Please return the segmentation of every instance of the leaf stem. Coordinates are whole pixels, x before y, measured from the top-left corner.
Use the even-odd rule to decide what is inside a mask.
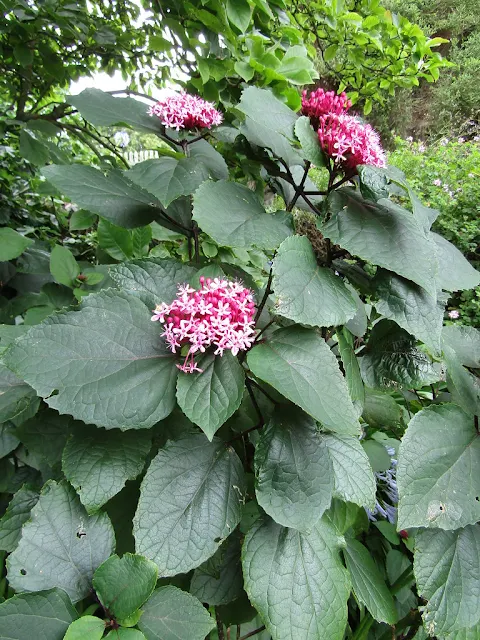
[[[252,381],[247,377],[245,380],[246,387],[251,400],[257,414],[261,423],[264,424],[264,420],[263,415],[259,406],[252,389]]]
[[[294,195],[291,201],[286,208],[287,211],[290,212],[292,211],[298,199],[302,193],[308,174],[311,164],[308,160],[305,165],[304,173],[300,183],[295,189]]]
[[[220,617],[218,612],[216,608],[215,612],[216,622],[218,634],[218,639],[221,640],[225,640],[225,636],[224,631],[223,624]]]
[[[268,398],[272,404],[276,405],[277,403],[269,394],[269,393],[262,388],[256,381],[251,378],[248,378],[250,384],[254,386]]]
[[[259,319],[264,308],[269,295],[274,292],[271,290],[271,286],[273,278],[273,267],[269,271],[269,276],[263,297],[258,308],[254,320],[256,324]]]
[[[250,632],[245,635],[240,637],[240,640],[246,640],[249,638],[250,638],[266,629],[265,625],[262,625],[262,626]]]

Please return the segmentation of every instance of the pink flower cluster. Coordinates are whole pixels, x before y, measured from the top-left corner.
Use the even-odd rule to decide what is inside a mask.
[[[177,130],[184,129],[188,130],[206,128],[221,124],[223,117],[221,113],[215,109],[212,103],[208,102],[197,96],[192,95],[182,92],[177,94],[169,96],[160,100],[148,110],[149,115],[157,116],[165,127],[172,128]]]
[[[255,338],[255,305],[251,291],[238,282],[200,277],[201,290],[195,290],[187,284],[179,286],[177,298],[170,304],[160,303],[153,312],[152,321],[159,321],[164,324],[165,331],[162,335],[174,353],[186,345],[190,345],[183,364],[177,364],[178,368],[185,373],[202,372],[193,358],[197,352],[204,353],[209,346],[216,346],[214,354],[222,356],[225,350],[230,350],[234,356],[241,350],[245,350],[252,346]]]
[[[347,174],[354,174],[358,164],[368,164],[380,167],[386,166],[386,158],[378,134],[369,124],[364,124],[356,117],[346,113],[352,104],[345,94],[337,95],[319,89],[308,96],[305,91],[302,100],[302,113],[310,117],[311,122],[317,133],[321,147],[325,154],[334,160],[335,165]]]

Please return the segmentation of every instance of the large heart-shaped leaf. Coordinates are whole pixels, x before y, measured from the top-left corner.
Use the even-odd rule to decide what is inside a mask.
[[[420,596],[429,601],[423,612],[424,625],[430,633],[443,638],[446,634],[476,625],[480,620],[480,609],[478,605],[480,598],[480,583],[478,579],[480,572],[480,524],[453,531],[428,530],[418,531],[415,537],[414,571]]]
[[[308,535],[292,529],[286,529],[269,518],[260,518],[249,531],[244,542],[243,563],[246,590],[251,601],[264,620],[273,640],[289,640],[300,638],[304,640],[343,640],[347,618],[347,602],[350,592],[348,575],[340,559],[339,550],[342,541],[331,524],[326,520],[319,520]]]
[[[50,640],[62,640],[70,624],[79,616],[66,593],[60,589],[54,589],[35,593],[20,593],[0,604],[0,637],[4,640],[31,640],[35,638],[44,638]]]
[[[439,267],[437,281],[438,286],[448,291],[457,291],[474,288],[480,284],[480,272],[475,269],[455,246],[443,237],[435,233],[431,233],[430,236],[433,240],[437,248],[438,261]]]
[[[155,591],[143,607],[143,613],[139,621],[138,626],[148,640],[203,640],[215,626],[214,621],[198,599],[174,586],[169,585],[160,588]]]
[[[142,132],[160,134],[163,128],[159,119],[148,115],[148,107],[145,103],[130,97],[115,97],[96,88],[87,88],[77,95],[66,97],[67,102],[75,106],[87,121],[96,126],[109,126],[121,124],[127,124]]]
[[[356,412],[349,396],[347,386],[338,366],[336,358],[319,334],[312,330],[296,327],[288,327],[275,332],[270,340],[254,347],[248,354],[248,365],[255,375],[269,384],[320,422],[328,429],[336,432],[353,435],[358,434],[360,429]]]
[[[295,407],[287,408],[283,406],[277,410],[269,423],[264,427],[255,451],[256,493],[259,505],[280,525],[308,532],[330,506],[333,489],[333,471],[328,449],[313,419]]]
[[[227,351],[222,357],[208,354],[197,361],[203,373],[192,374],[180,373],[177,382],[177,400],[180,407],[187,417],[201,428],[210,441],[218,429],[238,408],[242,400],[244,388],[244,371],[237,358]]]
[[[113,280],[122,291],[139,297],[150,310],[162,302],[170,303],[176,297],[178,285],[188,282],[196,272],[194,268],[173,259],[157,259],[153,258],[128,262],[111,267],[110,274]]]
[[[132,431],[121,433],[112,430],[108,431],[92,427],[83,426],[75,431],[65,446],[62,466],[65,476],[77,491],[81,501],[88,513],[94,513],[123,488],[127,480],[131,480],[137,477],[141,472],[151,445],[151,434],[147,431],[136,432]]]
[[[414,337],[399,327],[394,321],[384,319],[375,325],[370,335],[367,347],[362,353],[359,363],[362,376],[367,387],[381,389],[394,387],[417,388],[437,381],[440,377],[440,373],[433,365],[429,357],[422,351],[416,347]]]
[[[90,166],[76,165],[50,165],[42,170],[43,175],[57,188],[80,207],[104,217],[115,225],[130,228],[143,226],[152,222],[158,214],[161,207],[160,203],[149,193],[131,181],[125,174],[118,170],[111,170],[107,176],[101,171]]]
[[[480,465],[480,440],[472,417],[455,404],[431,405],[417,414],[410,422],[400,447],[397,476],[399,495],[398,529],[406,529],[410,527],[434,527],[442,529],[455,529],[477,522],[480,518],[480,476],[478,472]]]
[[[213,554],[223,541],[235,528],[241,518],[241,508],[245,493],[243,470],[240,460],[231,448],[227,448],[221,440],[215,439],[210,443],[203,434],[187,433],[175,441],[169,441],[153,460],[142,483],[140,499],[134,521],[134,531],[137,552],[155,561],[159,567],[159,575],[169,576],[187,572],[198,566]]]
[[[436,296],[436,283],[435,279],[437,271],[436,244],[427,237],[411,213],[387,200],[376,203],[364,199],[350,188],[343,188],[332,193],[328,201],[331,218],[320,227],[325,236],[357,256],[396,273],[418,284],[433,296]]]
[[[372,509],[376,501],[376,487],[375,478],[368,457],[358,439],[347,435],[328,434],[323,437],[328,449],[332,461],[334,476],[334,493],[346,500]]]
[[[174,356],[167,349],[159,334],[158,325],[151,322],[151,312],[138,298],[110,290],[86,297],[81,306],[81,310],[57,314],[37,325],[10,347],[4,357],[7,364],[45,399],[49,406],[83,421],[108,428],[149,428],[172,412],[175,401],[176,366]]]
[[[74,603],[90,594],[92,576],[97,567],[111,555],[115,542],[113,529],[108,516],[104,513],[89,517],[72,488],[64,481],[60,483],[49,481],[44,487],[37,503],[32,510],[30,520],[23,526],[22,535],[17,547],[9,557],[7,563],[9,584],[17,591],[36,591],[57,587],[64,589]]]
[[[254,245],[261,249],[275,249],[287,236],[292,235],[291,216],[282,211],[273,214],[267,213],[254,193],[246,187],[237,183],[222,181],[215,182],[206,182],[199,187],[195,193],[194,200],[193,218],[203,230],[220,245],[230,247],[241,247],[250,248]],[[221,225],[219,222],[221,211]]]
[[[191,195],[209,176],[208,168],[197,158],[183,158],[179,160],[169,157],[151,159],[137,164],[124,174],[137,185],[154,195],[165,207],[182,195]]]
[[[328,326],[344,324],[355,315],[357,308],[355,301],[340,277],[336,276],[330,269],[319,266],[308,238],[304,236],[293,236],[288,238],[280,245],[273,264],[273,288],[275,295],[275,312],[298,323],[313,326]]]
[[[379,269],[373,282],[375,286],[379,301],[375,304],[377,311],[385,317],[395,321],[401,327],[431,348],[436,353],[440,352],[440,344],[445,304],[441,298],[433,297],[421,287],[413,282],[388,271]]]

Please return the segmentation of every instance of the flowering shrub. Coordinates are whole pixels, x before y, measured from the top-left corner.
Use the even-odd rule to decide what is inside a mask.
[[[436,637],[442,640],[479,637],[480,546],[479,331],[446,318],[446,299],[454,292],[475,289],[480,275],[450,242],[430,229],[437,213],[422,203],[398,170],[385,164],[375,132],[347,113],[348,99],[318,92],[305,98],[301,117],[267,90],[247,86],[219,129],[213,119],[197,120],[198,98],[175,96],[147,115],[143,104],[94,91],[73,98],[82,118],[150,130],[169,148],[167,153],[124,170],[64,163],[44,167],[43,177],[76,205],[76,225],[88,222],[102,240],[97,265],[77,261],[64,245],[49,252],[9,226],[0,229],[0,261],[7,299],[0,334],[0,463],[4,512],[0,520],[0,548],[8,555],[0,615],[0,636],[22,640],[92,638],[147,640],[247,640],[368,640]],[[295,208],[307,209],[319,243],[294,232]],[[266,186],[276,194],[270,211],[263,206]],[[312,167],[323,173],[321,189],[311,181]]]

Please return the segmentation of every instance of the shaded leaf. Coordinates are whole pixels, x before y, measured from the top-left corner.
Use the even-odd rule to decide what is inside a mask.
[[[0,549],[10,553],[15,549],[21,536],[21,529],[24,523],[29,519],[31,510],[37,502],[39,497],[38,493],[34,490],[25,485],[13,496],[4,514],[0,520]]]
[[[4,262],[15,259],[23,253],[29,246],[33,244],[32,240],[23,236],[14,230],[8,227],[2,227],[0,230],[0,262]]]
[[[202,602],[206,602],[210,605],[218,605],[227,604],[240,597],[243,592],[243,579],[241,567],[239,536],[233,533],[217,551],[213,557],[195,570],[190,585],[190,593],[196,597]],[[218,556],[218,566],[215,572],[209,570],[210,562],[216,560]]]

